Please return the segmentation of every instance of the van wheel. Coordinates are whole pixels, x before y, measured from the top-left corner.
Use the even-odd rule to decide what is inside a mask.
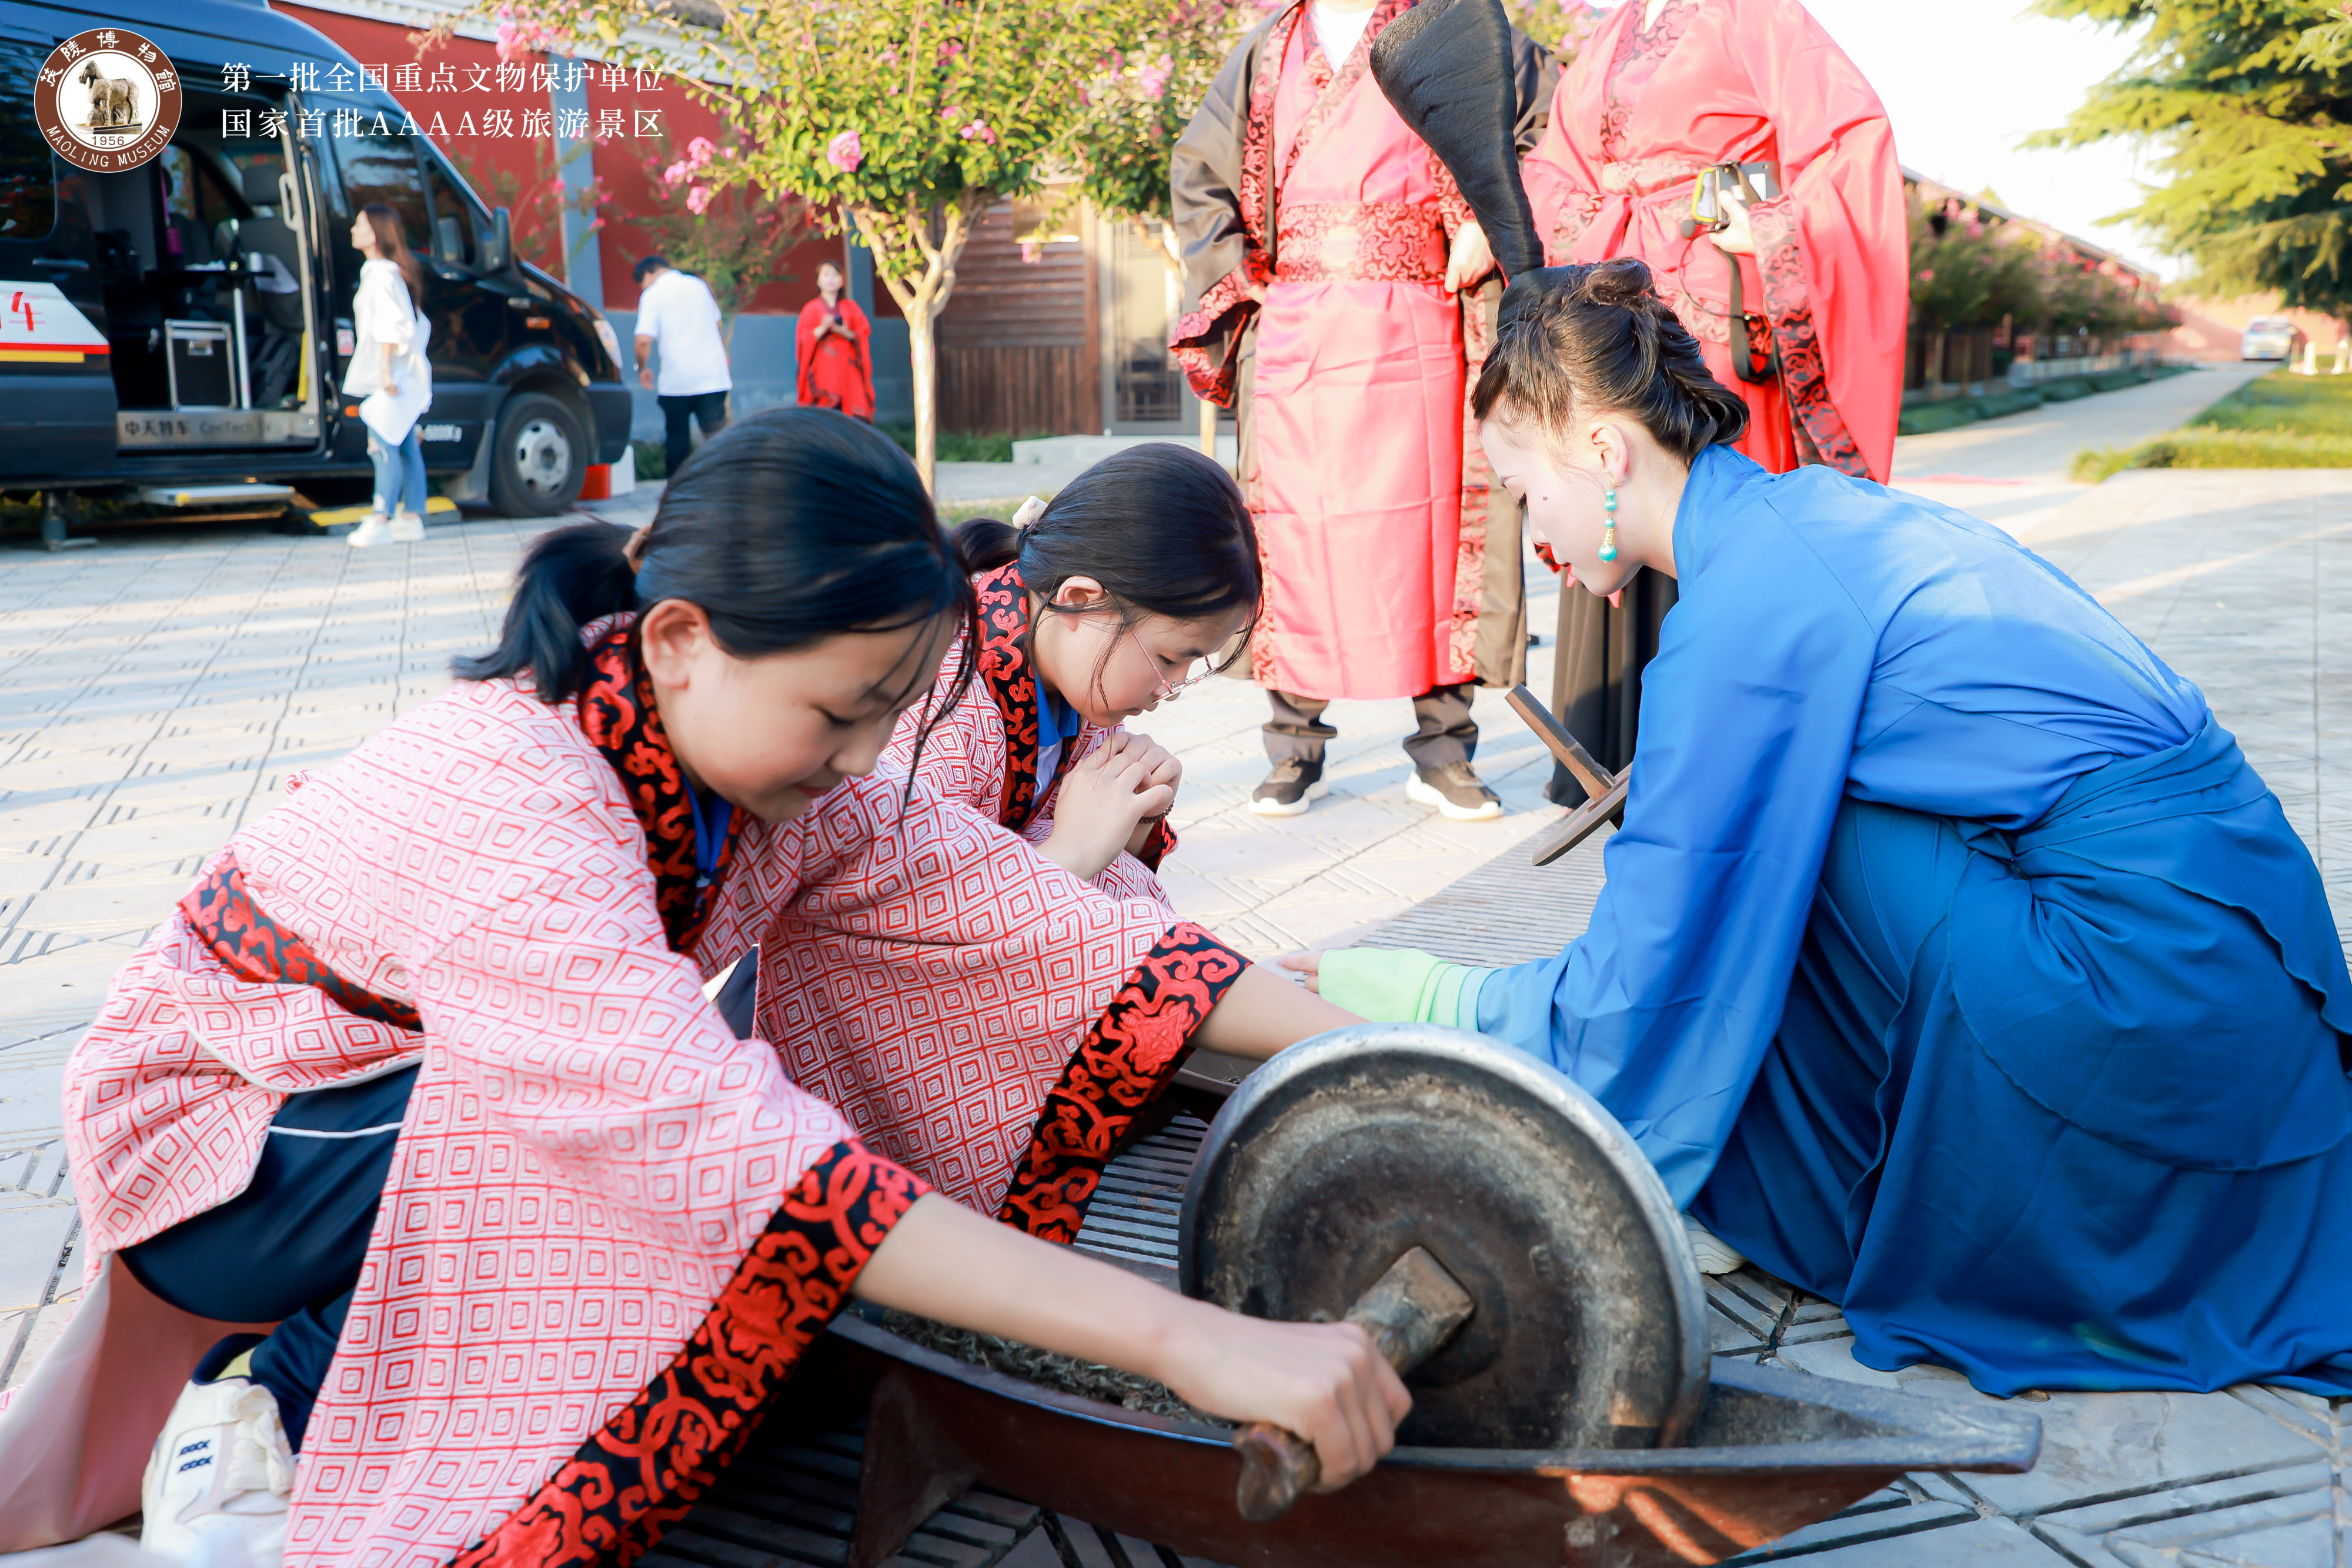
[[[497,511],[510,517],[545,517],[563,512],[576,501],[583,485],[589,451],[579,418],[566,403],[544,392],[520,392],[509,397],[497,420],[488,478],[490,501]]]

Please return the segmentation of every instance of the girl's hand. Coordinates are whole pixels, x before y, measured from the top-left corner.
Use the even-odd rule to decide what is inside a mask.
[[[401,395],[399,386],[396,381],[387,378],[383,383],[383,389],[387,395],[396,399]]]
[[[1143,786],[1148,789],[1166,788],[1169,791],[1171,804],[1182,776],[1182,766],[1180,758],[1145,736],[1130,735],[1129,738],[1144,746],[1149,758]],[[1163,811],[1139,821],[1126,845],[1127,853],[1139,856],[1143,853],[1161,820],[1167,813]]]
[[[1239,1422],[1274,1421],[1313,1443],[1322,1469],[1319,1490],[1333,1490],[1369,1470],[1393,1445],[1395,1426],[1410,1409],[1411,1396],[1358,1326],[1272,1322],[1234,1314],[1177,1295],[1095,1259],[1019,1233],[932,1193],[919,1198],[877,1247],[853,1287],[861,1299],[1157,1379],[1200,1409]]]
[[[1040,852],[1083,880],[1092,880],[1128,845],[1142,819],[1162,815],[1173,806],[1174,791],[1171,786],[1152,786],[1145,782],[1158,747],[1130,736],[1117,734],[1074,764],[1064,777],[1055,801],[1055,827]]]
[[[1210,1310],[1197,1321],[1181,1325],[1158,1378],[1194,1407],[1242,1423],[1268,1420],[1311,1442],[1322,1468],[1318,1491],[1333,1491],[1370,1470],[1393,1447],[1395,1427],[1411,1409],[1411,1396],[1363,1330],[1352,1323],[1312,1324],[1273,1322]]]
[[[1723,214],[1727,226],[1714,235],[1713,242],[1717,248],[1729,255],[1755,255],[1755,248],[1748,207],[1745,197],[1734,189],[1724,189],[1720,195]]]
[[[1280,967],[1302,976],[1301,983],[1307,990],[1319,995],[1319,952],[1301,951],[1284,956],[1276,961]]]

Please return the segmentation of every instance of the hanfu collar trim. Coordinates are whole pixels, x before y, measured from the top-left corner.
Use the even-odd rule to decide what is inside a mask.
[[[699,936],[741,836],[745,812],[719,812],[721,841],[708,856],[698,854],[698,814],[691,791],[666,734],[639,653],[634,617],[617,617],[588,628],[593,674],[576,700],[582,731],[614,769],[645,834],[649,866],[655,877],[657,909],[672,950],[685,952]]]
[[[1380,0],[1341,68],[1335,73],[1312,40],[1311,0],[1295,0],[1289,10],[1265,34],[1254,76],[1244,134],[1240,205],[1245,233],[1269,256],[1273,255],[1275,218],[1282,189],[1303,152],[1369,70],[1369,53],[1373,42],[1389,23],[1412,6],[1415,0]],[[1318,97],[1288,145],[1278,174],[1271,174],[1274,108],[1288,53],[1303,27],[1307,35],[1303,59]]]
[[[1016,561],[974,578],[981,642],[977,673],[1002,717],[1007,743],[1006,774],[998,816],[999,822],[1016,831],[1028,825],[1051,786],[1041,789],[1034,776],[1042,741],[1039,692],[1029,644],[1030,621],[1029,594]],[[1055,769],[1055,783],[1075,759],[1077,747],[1065,744]]]

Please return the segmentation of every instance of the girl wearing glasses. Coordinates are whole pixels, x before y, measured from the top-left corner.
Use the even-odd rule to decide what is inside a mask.
[[[902,719],[887,758],[918,771],[931,793],[965,803],[1034,842],[1043,855],[1116,897],[1167,900],[1154,872],[1176,841],[1168,821],[1182,770],[1172,753],[1122,726],[1216,671],[1215,655],[1255,622],[1261,588],[1257,541],[1242,492],[1220,465],[1194,449],[1157,442],[1110,456],[1080,475],[1048,505],[1032,497],[1009,526],[993,518],[971,518],[957,531],[957,544],[973,575],[982,639],[976,674],[988,700],[965,700],[933,727],[916,756],[929,711],[943,704],[962,651],[950,653],[930,703]]]

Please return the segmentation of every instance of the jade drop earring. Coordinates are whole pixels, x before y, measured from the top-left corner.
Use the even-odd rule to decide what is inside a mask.
[[[1617,497],[1612,486],[1606,488],[1605,504],[1607,518],[1603,538],[1598,558],[1604,562],[1613,562],[1618,557],[1615,530],[1615,513],[1617,509]]]

